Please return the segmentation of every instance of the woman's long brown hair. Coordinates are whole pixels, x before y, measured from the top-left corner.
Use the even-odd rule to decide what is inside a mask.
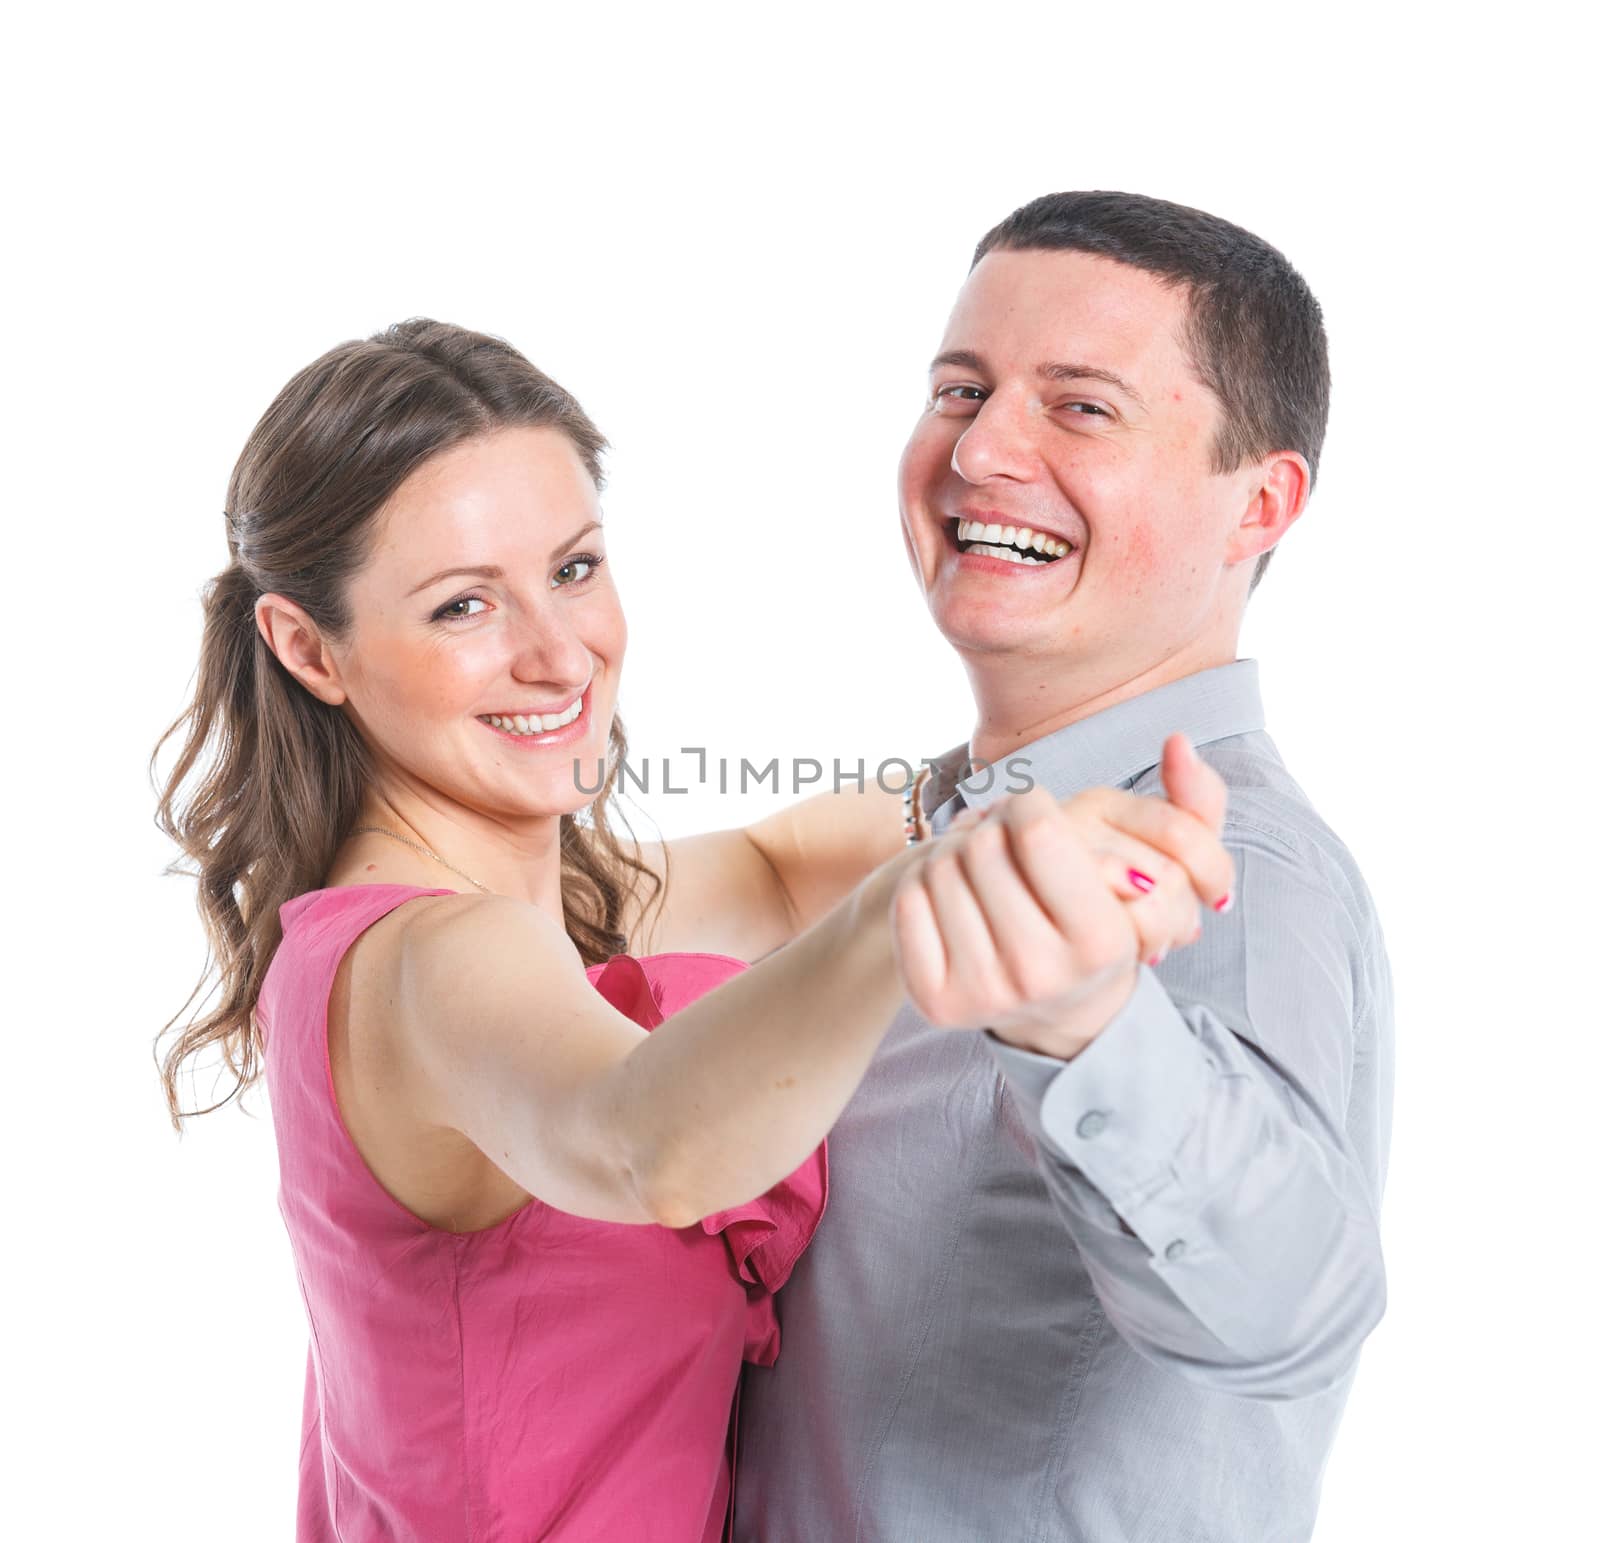
[[[197,903],[209,942],[207,963],[188,1001],[155,1038],[172,1123],[222,1106],[260,1075],[260,1043],[252,1015],[263,977],[281,937],[278,906],[321,883],[356,819],[373,770],[366,747],[346,714],[311,695],[278,661],[255,625],[254,606],[261,593],[278,592],[297,603],[335,641],[348,633],[347,584],[365,559],[376,514],[403,481],[433,455],[471,438],[508,426],[549,426],[568,435],[598,487],[605,441],[574,398],[501,339],[429,319],[414,319],[332,349],[291,378],[253,430],[230,478],[225,515],[230,562],[203,589],[204,625],[193,699],[156,743],[150,772],[168,739],[183,730],[182,750],[161,791],[155,822],[184,853],[164,871],[198,878]],[[613,717],[604,783],[583,819],[561,816],[562,892],[566,929],[587,965],[626,950],[623,909],[645,880],[659,898],[664,881],[624,847],[608,825],[608,808],[627,745],[622,723]],[[235,1083],[225,1097],[200,1109],[180,1109],[177,1078],[186,1060],[215,1045]],[[215,968],[221,1001],[173,1031]]]

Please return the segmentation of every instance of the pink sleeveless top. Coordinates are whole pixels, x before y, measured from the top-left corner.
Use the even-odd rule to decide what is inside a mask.
[[[640,1543],[715,1543],[724,1536],[732,1496],[734,1411],[741,1362],[771,1365],[780,1341],[771,1297],[813,1235],[827,1196],[825,1149],[762,1198],[681,1229],[588,1221],[534,1200],[495,1227],[459,1235],[430,1226],[393,1199],[373,1177],[346,1131],[335,1100],[327,1050],[327,1003],[340,958],[362,931],[408,899],[456,891],[378,883],[308,891],[279,907],[284,937],[268,969],[256,1008],[280,1168],[280,1202],[311,1327],[300,1460],[297,1543],[518,1543],[535,1539]],[[725,955],[674,953],[615,957],[586,974],[611,1005],[646,1029],[747,966]]]

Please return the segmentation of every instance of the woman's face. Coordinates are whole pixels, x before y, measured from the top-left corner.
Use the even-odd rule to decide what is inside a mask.
[[[370,559],[350,584],[351,627],[341,646],[330,645],[347,698],[344,705],[378,759],[380,790],[444,796],[485,814],[513,819],[573,812],[591,802],[608,742],[626,639],[624,615],[607,566],[596,488],[572,442],[557,428],[500,429],[441,452],[416,470],[394,493],[379,518]]]

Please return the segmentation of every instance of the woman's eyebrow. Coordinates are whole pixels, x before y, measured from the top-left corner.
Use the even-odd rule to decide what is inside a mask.
[[[483,564],[451,567],[439,571],[423,581],[407,592],[407,598],[414,595],[445,578],[457,576],[471,576],[489,579],[504,578],[505,570],[497,565]],[[602,528],[601,520],[591,520],[558,544],[552,551],[552,556],[575,543],[591,531]]]
[[[504,576],[504,571],[501,567],[493,565],[451,567],[441,570],[423,581],[407,592],[407,598],[447,577],[467,575],[485,578],[499,578]]]

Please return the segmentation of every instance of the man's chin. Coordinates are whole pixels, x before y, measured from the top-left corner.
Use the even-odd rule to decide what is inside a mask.
[[[1064,618],[1061,596],[1049,607],[1005,605],[963,598],[942,603],[935,599],[929,607],[932,620],[946,641],[960,652],[1058,651],[1063,645],[1070,645],[1071,624]]]

